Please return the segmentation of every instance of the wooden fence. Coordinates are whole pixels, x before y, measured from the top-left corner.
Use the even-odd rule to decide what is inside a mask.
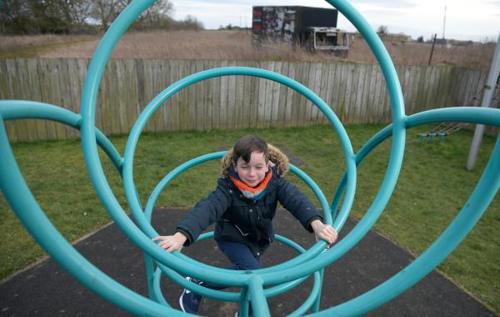
[[[386,85],[378,65],[342,63],[248,62],[214,61],[156,60],[134,59],[130,60],[112,60],[107,66],[100,88],[96,116],[96,125],[107,134],[127,134],[139,114],[154,97],[172,83],[190,74],[211,68],[232,65],[257,67],[274,71],[293,78],[311,89],[326,101],[344,123],[374,123],[390,121],[390,108]],[[233,76],[210,79],[196,84],[177,94],[160,108],[146,127],[146,131],[155,131],[193,129],[283,127],[326,123],[326,119],[320,111],[303,97],[287,87],[268,80],[244,76]],[[78,113],[80,109],[80,99],[89,61],[85,59],[0,59],[0,99],[24,99],[46,102],[66,108]],[[397,69],[404,93],[406,113],[410,114],[427,109],[446,106],[479,105],[487,72],[450,66],[434,66],[398,66]],[[78,137],[78,132],[60,124],[38,120],[23,120],[6,124],[11,141],[26,141],[46,139],[62,139]],[[498,91],[495,102],[498,107]]]

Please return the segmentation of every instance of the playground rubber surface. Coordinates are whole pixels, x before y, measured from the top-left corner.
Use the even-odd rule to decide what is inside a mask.
[[[131,316],[127,312],[105,301],[84,287],[49,258],[27,270],[15,275],[0,285],[0,316]],[[375,232],[369,232],[356,247],[326,269],[321,302],[321,309],[333,306],[355,297],[383,282],[409,264],[414,258],[411,254]],[[496,316],[491,311],[439,273],[434,271],[413,287],[392,301],[369,313],[369,316]],[[143,253],[125,237],[116,225],[113,224],[78,242],[75,246],[85,257],[110,276],[134,291],[147,296]],[[299,307],[310,293],[313,282],[309,279],[296,288],[269,301],[272,316],[283,316]],[[315,242],[313,235],[305,231],[297,221],[286,211],[280,209],[274,222],[276,232],[290,238],[306,248]],[[184,253],[205,263],[223,267],[227,266],[228,262],[217,248],[213,240],[207,240],[183,249]],[[160,234],[170,234],[186,211],[169,209],[159,209],[154,212],[153,225]],[[237,303],[225,303],[204,299],[199,314],[207,316],[233,316],[238,307]],[[263,265],[267,266],[279,263],[295,256],[295,252],[276,241],[263,256]],[[181,292],[181,288],[163,277],[162,284],[165,297],[174,308],[178,308],[178,297]],[[344,236],[355,224],[349,220],[339,236]]]

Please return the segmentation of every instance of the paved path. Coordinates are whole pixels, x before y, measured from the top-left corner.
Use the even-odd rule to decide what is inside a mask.
[[[0,316],[130,316],[128,313],[101,299],[82,286],[51,260],[47,260],[32,268],[14,277],[0,285]],[[372,288],[388,278],[412,261],[411,255],[380,235],[370,232],[359,244],[340,260],[326,270],[322,299],[322,308],[341,303]],[[438,273],[433,272],[418,284],[393,301],[370,313],[369,316],[494,316],[494,314]],[[128,241],[115,225],[111,225],[75,245],[79,251],[102,270],[128,287],[142,294],[146,294],[146,287],[142,253]],[[270,300],[272,316],[282,316],[299,306],[308,295],[312,284],[309,280],[302,287]],[[275,222],[277,231],[305,246],[310,245],[313,241],[312,235],[308,233],[285,211],[279,211]],[[206,263],[225,266],[227,263],[213,241],[203,241],[191,247],[183,249],[185,253]],[[158,232],[168,234],[185,212],[176,210],[158,210],[155,214],[153,223]],[[232,316],[237,307],[235,303],[223,303],[205,300],[199,314],[211,316]],[[281,262],[295,255],[288,249],[276,242],[264,256],[264,265]],[[162,284],[167,298],[174,307],[178,307],[177,300],[180,289],[165,279]],[[346,226],[343,233],[349,230],[353,225],[350,221]]]

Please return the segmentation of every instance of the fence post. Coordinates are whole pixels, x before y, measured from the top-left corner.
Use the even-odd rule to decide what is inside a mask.
[[[499,79],[500,67],[500,34],[499,34],[490,70],[485,84],[483,97],[481,107],[489,107],[491,103],[494,91]],[[474,168],[482,139],[484,132],[485,126],[479,123],[476,127],[471,146],[468,158],[466,165],[466,169],[470,171]]]

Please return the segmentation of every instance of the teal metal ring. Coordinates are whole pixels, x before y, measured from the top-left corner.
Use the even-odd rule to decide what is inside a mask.
[[[86,165],[93,183],[103,204],[117,224],[133,242],[154,258],[161,263],[167,263],[176,270],[186,273],[190,271],[195,271],[195,268],[184,265],[170,254],[161,253],[160,248],[154,245],[135,225],[125,214],[113,193],[104,175],[95,144],[95,133],[92,127],[95,121],[95,104],[99,83],[106,64],[113,48],[121,36],[132,22],[153,2],[151,1],[135,2],[127,7],[112,25],[101,41],[91,62],[82,97],[82,144]],[[404,131],[402,121],[404,114],[401,89],[399,85],[394,67],[380,40],[360,15],[348,3],[339,1],[329,1],[334,5],[358,27],[362,34],[368,34],[367,40],[380,63],[389,86],[391,98],[391,106],[393,110],[394,134],[391,159],[380,192],[382,198],[379,202],[379,207],[386,204],[395,186],[401,165],[404,148]],[[196,268],[197,273],[219,280],[232,279],[222,272],[216,272],[207,268]],[[268,275],[263,281],[270,284],[281,284],[280,279],[275,276]],[[348,167],[349,171],[354,171],[353,160],[346,157],[349,161]],[[233,282],[246,284],[249,280],[233,280]],[[346,220],[339,217],[337,225]],[[303,270],[295,274],[306,274]],[[330,257],[329,262],[333,262],[333,257]],[[296,275],[293,279],[300,277]]]
[[[91,62],[82,97],[82,147],[84,152],[85,160],[92,181],[103,204],[117,224],[130,238],[134,243],[161,262],[172,262],[172,266],[182,270],[180,263],[176,263],[174,258],[164,254],[126,217],[124,211],[119,204],[104,176],[100,160],[98,156],[95,132],[95,103],[99,84],[106,64],[113,48],[121,36],[130,25],[154,1],[133,1],[117,19],[103,38]],[[404,114],[401,89],[391,62],[380,41],[362,18],[348,3],[339,1],[328,1],[334,5],[356,25],[362,34],[368,34],[367,41],[371,47],[379,45],[375,52],[377,59],[387,59],[386,63],[382,62],[381,65],[385,76],[390,78],[388,83],[391,96],[391,106],[393,110],[394,132],[394,141],[387,175],[380,191],[386,194],[380,196],[388,196],[392,192],[401,164],[404,147],[404,130],[402,124]],[[250,283],[249,293],[256,296],[258,289],[262,286],[260,280],[253,278],[240,282],[246,285]],[[276,281],[271,276],[267,282],[271,284]],[[219,275],[219,272],[212,272],[212,275]],[[205,274],[210,271],[200,270]],[[299,274],[305,274],[302,270]]]
[[[216,290],[212,290],[187,281],[175,271],[165,267],[158,266],[154,273],[154,283],[153,292],[149,295],[158,302],[166,305],[170,305],[163,296],[160,285],[160,280],[162,272],[182,287],[199,293],[204,296],[219,300],[236,302],[241,300],[241,294],[237,292],[228,292]],[[314,283],[311,293],[303,304],[296,309],[291,315],[301,315],[310,309],[319,294],[319,288],[321,285],[321,277],[319,272],[314,272]],[[305,281],[307,276],[291,282],[290,282],[285,285],[278,285],[264,290],[264,294],[266,298],[271,298],[279,295],[294,288]],[[300,253],[304,253],[306,250],[292,240],[278,234],[275,234],[276,240]],[[213,237],[213,232],[206,232],[197,241],[208,239]]]
[[[345,197],[345,203],[334,226],[339,226],[339,222],[343,222],[347,219],[354,197],[356,172],[353,157],[352,147],[346,132],[341,123],[327,104],[309,89],[296,81],[280,74],[265,70],[247,67],[226,67],[207,70],[193,74],[182,79],[171,85],[155,97],[144,109],[136,121],[130,133],[125,149],[123,171],[123,179],[127,201],[137,223],[141,230],[151,237],[158,235],[145,217],[133,180],[133,162],[135,150],[141,133],[145,126],[156,110],[170,98],[183,89],[200,81],[221,76],[238,75],[261,77],[281,83],[302,94],[322,111],[334,128],[340,138],[348,170],[348,191]],[[226,281],[236,272],[215,268],[196,261],[192,263],[188,258],[178,255],[182,262],[176,262],[171,259],[158,262],[171,267],[187,275],[203,279],[199,271],[200,267],[209,270],[220,271],[223,276],[208,276],[215,280],[210,282],[234,285],[233,282]],[[318,197],[325,212],[325,220],[331,224],[331,214],[329,210],[329,204],[323,199],[322,194]],[[295,261],[301,262],[306,257],[312,258],[311,252],[317,254],[326,246],[325,242],[319,242],[317,247],[300,259]],[[322,191],[315,185],[316,189],[311,187],[316,194]],[[268,282],[264,279],[266,286]],[[296,278],[289,279],[294,281]]]
[[[75,127],[79,127],[80,119],[78,115],[64,109],[50,105],[21,100],[0,101],[0,154],[1,158],[0,171],[0,189],[11,207],[22,224],[42,248],[60,265],[84,285],[106,300],[134,314],[146,314],[152,316],[160,316],[174,314],[178,316],[192,316],[190,315],[161,305],[142,296],[119,283],[97,268],[78,252],[60,233],[53,225],[39,205],[25,181],[18,166],[8,139],[4,123],[7,120],[13,120],[30,117],[54,120]],[[99,144],[103,146],[116,167],[120,165],[120,158],[110,142],[98,131]],[[12,108],[13,104],[18,107],[19,111]]]
[[[222,76],[231,75],[244,75],[262,77],[282,83],[304,95],[316,105],[327,117],[334,127],[342,142],[346,160],[346,164],[350,172],[349,176],[350,191],[345,197],[346,202],[343,209],[340,214],[343,222],[347,217],[354,197],[355,181],[355,167],[351,145],[345,130],[336,116],[326,103],[309,89],[297,82],[291,79],[279,74],[265,70],[245,67],[227,67],[207,70],[189,76],[173,84],[163,91],[148,104],[140,115],[133,127],[131,132],[125,149],[124,160],[123,176],[125,187],[125,192],[132,212],[141,230],[151,237],[156,236],[157,234],[147,220],[140,204],[133,180],[132,168],[133,164],[133,158],[136,146],[141,133],[147,122],[158,108],[170,98],[181,90],[193,84],[206,79]],[[328,223],[331,223],[331,215],[329,211],[329,206],[322,194],[318,195],[321,191],[318,186],[314,184],[312,188],[320,201],[325,212],[325,218]],[[321,247],[316,247],[314,251],[317,255],[324,247],[324,243],[320,242]],[[184,274],[195,275],[197,270],[190,271]],[[202,263],[196,262],[197,269]],[[185,261],[182,266],[186,267]],[[312,257],[308,252],[307,256]]]
[[[136,1],[127,7],[112,25],[101,41],[91,62],[82,97],[82,145],[89,174],[103,204],[117,224],[129,237],[134,243],[156,259],[163,263],[168,263],[177,270],[181,271],[186,270],[184,266],[169,255],[161,254],[159,248],[155,247],[125,215],[124,211],[119,204],[104,176],[96,148],[95,139],[95,133],[92,128],[95,121],[95,102],[97,94],[97,89],[104,69],[113,48],[121,36],[132,22],[153,2],[150,1]],[[403,155],[405,130],[402,121],[404,115],[402,95],[394,67],[380,40],[366,22],[352,6],[345,2],[339,1],[328,1],[334,5],[364,34],[368,34],[367,41],[378,59],[389,86],[394,125],[392,153],[387,172],[380,190],[381,198],[378,202],[380,206],[385,205],[395,186],[401,165]],[[224,276],[222,272],[211,272],[215,279]],[[272,284],[275,277],[269,277],[268,283]],[[339,216],[338,221],[343,221]]]
[[[167,174],[157,185],[152,192],[147,201],[144,216],[147,222],[150,223],[153,209],[159,196],[165,189],[171,181],[190,168],[208,161],[222,158],[225,152],[222,151],[203,155],[186,162],[180,165]],[[321,241],[312,246],[307,252],[302,253],[297,257],[285,262],[268,268],[256,270],[255,272],[263,273],[266,272],[276,272],[285,268],[297,265],[313,258],[323,251],[325,247],[325,243]],[[290,163],[290,171],[296,175],[309,186],[320,202],[325,212],[324,211],[325,218],[327,223],[331,224],[331,213],[328,207],[328,203],[325,196],[321,191],[319,187],[309,176],[294,165]],[[185,257],[181,253],[177,253],[179,257],[187,261],[192,261],[192,259]],[[244,274],[240,271],[235,271],[234,274]],[[197,264],[204,265],[203,263],[195,262]]]
[[[309,89],[297,82],[280,74],[265,70],[247,67],[226,67],[211,69],[193,74],[173,84],[163,91],[148,104],[138,118],[131,131],[125,148],[124,161],[124,177],[125,192],[129,205],[136,220],[140,228],[145,232],[151,235],[156,234],[151,229],[145,218],[137,193],[133,180],[133,162],[135,150],[139,137],[148,121],[159,107],[177,93],[183,89],[200,81],[221,76],[236,75],[243,75],[260,77],[275,81],[283,84],[302,94],[317,106],[325,115],[335,129],[340,139],[348,168],[348,180],[349,186],[344,209],[340,213],[343,219],[347,218],[354,196],[356,171],[353,156],[352,147],[346,132],[341,123],[333,112],[326,103]],[[332,216],[328,215],[328,219]]]
[[[439,237],[410,264],[382,283],[360,295],[341,304],[326,309],[313,316],[356,316],[364,314],[391,300],[421,280],[443,261],[461,242],[472,229],[482,216],[500,188],[500,133],[489,160],[474,190],[463,207]],[[428,123],[439,122],[465,122],[490,125],[500,127],[500,109],[494,109],[471,107],[450,107],[421,112],[406,117],[405,122],[406,129]],[[341,256],[351,248],[345,244],[353,245],[362,238],[380,215],[380,211],[369,209],[366,214],[359,222],[357,226],[340,242],[341,246],[337,250],[337,257]],[[392,128],[391,124],[380,131],[368,141],[358,153],[356,160],[358,165],[376,146],[392,135]]]
[[[153,209],[159,196],[165,189],[172,180],[188,169],[208,161],[222,158],[226,152],[225,151],[203,155],[186,162],[177,167],[167,174],[157,185],[148,199],[144,215],[147,222],[150,223]],[[158,284],[159,272],[162,271],[177,282],[183,287],[188,288],[194,285],[187,283],[174,271],[159,265],[155,273],[153,273],[154,263],[149,256],[145,253],[148,286],[150,297],[162,303],[167,303],[158,292],[160,288]],[[318,242],[306,252],[300,246],[277,235],[278,239],[288,245],[300,251],[300,255],[286,262],[267,268],[253,271],[257,273],[270,272],[278,273],[281,269],[302,263],[313,258],[323,251],[325,247],[325,242]],[[326,198],[314,181],[298,168],[290,163],[290,170],[307,184],[316,195],[324,208],[326,221],[331,224],[331,215]],[[204,296],[212,297],[221,300],[230,300],[234,301],[241,296],[221,291],[208,290],[200,286],[198,290]],[[265,297],[274,296],[295,287],[305,279],[304,277],[297,280],[282,284],[265,291]],[[319,272],[315,272],[315,282],[315,289],[319,288],[321,283]],[[198,265],[198,262],[179,253],[177,254],[186,261],[191,261]],[[203,240],[212,235],[208,234],[203,234],[197,241]],[[240,271],[233,271],[232,274],[247,274],[246,272]],[[153,280],[153,284],[148,282]],[[312,301],[310,298],[307,303]],[[154,274],[154,278],[150,275]]]
[[[43,119],[58,122],[69,126],[75,129],[79,130],[81,126],[81,116],[67,109],[50,104],[41,102],[24,100],[0,100],[0,113],[4,120],[35,119]],[[111,160],[117,170],[121,175],[123,159],[112,143],[110,141],[100,130],[96,128],[96,139],[98,144]]]

